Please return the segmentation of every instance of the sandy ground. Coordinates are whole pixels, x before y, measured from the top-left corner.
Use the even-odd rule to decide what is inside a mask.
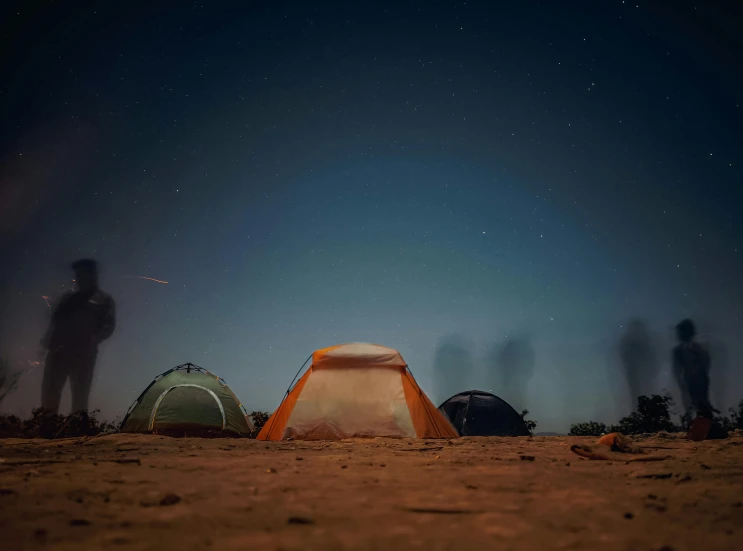
[[[457,550],[470,548],[532,551],[545,549],[704,551],[743,549],[743,438],[694,443],[676,439],[645,439],[637,442],[672,458],[652,464],[583,460],[569,451],[570,443],[590,443],[592,439],[552,437],[516,438],[471,438],[437,441],[375,439],[333,442],[265,442],[225,439],[184,439],[138,435],[114,435],[92,439],[52,441],[0,440],[0,548],[9,550],[46,549],[92,550],[111,549],[218,549],[222,550],[391,549]]]

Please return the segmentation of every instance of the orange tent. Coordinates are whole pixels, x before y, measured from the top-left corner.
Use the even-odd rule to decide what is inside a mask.
[[[268,420],[258,435],[258,440],[281,440],[289,438],[309,440],[332,440],[354,437],[440,438],[457,438],[457,432],[418,386],[399,352],[376,344],[352,343],[334,346],[315,351],[309,368],[287,395],[280,406]]]

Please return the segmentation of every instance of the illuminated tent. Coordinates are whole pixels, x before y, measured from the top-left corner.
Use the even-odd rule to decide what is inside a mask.
[[[289,438],[311,440],[333,440],[356,437],[437,438],[454,438],[458,435],[449,422],[435,407],[417,384],[401,355],[397,351],[380,345],[364,343],[349,343],[325,348],[312,353],[310,367],[287,393],[280,406],[268,420],[258,435],[258,440],[280,440]]]
[[[169,370],[155,378],[130,407],[121,425],[120,432],[148,433],[152,432],[168,434],[250,436],[252,425],[244,408],[224,380],[203,368],[187,363]]]
[[[474,390],[458,393],[444,402],[438,409],[449,419],[461,436],[528,436],[532,434],[528,429],[523,418],[505,401],[491,393]]]

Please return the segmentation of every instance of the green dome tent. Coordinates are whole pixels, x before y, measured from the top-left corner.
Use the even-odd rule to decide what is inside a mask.
[[[151,432],[180,435],[202,435],[249,436],[253,428],[246,411],[224,380],[205,369],[189,363],[171,369],[156,377],[129,408],[120,428],[121,433],[146,433]]]

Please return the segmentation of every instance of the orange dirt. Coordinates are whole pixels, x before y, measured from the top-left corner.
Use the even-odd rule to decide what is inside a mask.
[[[531,551],[547,549],[704,551],[743,549],[743,438],[695,443],[679,439],[647,439],[634,442],[651,452],[671,455],[670,460],[654,463],[585,460],[570,452],[570,444],[594,444],[596,439],[561,437],[507,438],[467,438],[438,441],[377,439],[333,442],[265,442],[229,439],[190,439],[122,434],[85,440],[73,439],[58,441],[0,440],[0,548],[12,550],[53,549],[85,550],[118,549],[217,549],[221,550],[394,549],[454,550],[470,548]]]

